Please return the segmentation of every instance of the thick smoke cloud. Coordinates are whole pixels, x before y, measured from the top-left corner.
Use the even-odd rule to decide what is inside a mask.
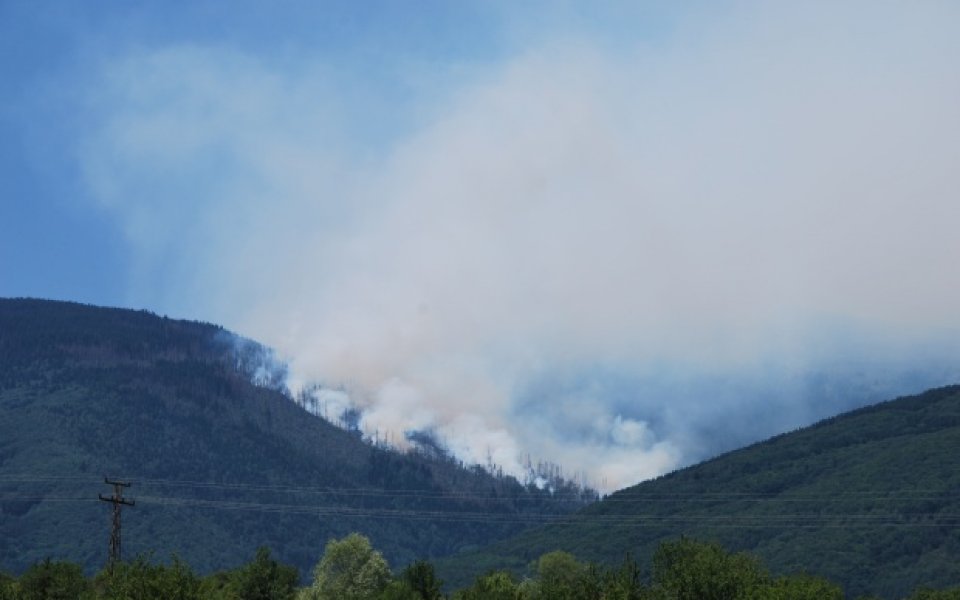
[[[321,57],[281,66],[223,47],[175,46],[112,60],[90,92],[92,124],[82,156],[93,196],[122,223],[141,262],[130,300],[170,313],[216,320],[277,349],[290,358],[294,385],[318,380],[346,387],[352,401],[366,407],[363,426],[369,430],[434,429],[461,457],[518,471],[525,453],[554,460],[614,487],[655,475],[716,451],[810,422],[847,407],[954,379],[960,284],[951,274],[959,252],[960,94],[958,11],[952,4],[805,4],[748,7],[683,22],[657,42],[600,43],[588,36],[543,41],[502,63],[476,68],[440,89],[409,129],[374,143],[356,131],[350,91]]]

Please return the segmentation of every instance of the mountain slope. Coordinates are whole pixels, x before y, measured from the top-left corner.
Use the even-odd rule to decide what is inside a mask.
[[[134,481],[126,493],[137,505],[123,510],[123,556],[154,552],[158,560],[175,553],[202,572],[233,567],[250,558],[259,544],[269,545],[281,560],[297,565],[304,575],[316,563],[329,537],[362,531],[398,566],[418,557],[434,557],[501,538],[542,513],[569,512],[583,502],[557,502],[544,492],[524,487],[511,478],[496,478],[477,468],[466,469],[449,459],[399,453],[377,447],[300,409],[260,367],[268,352],[213,325],[162,318],[149,313],[40,300],[0,299],[0,570],[18,571],[47,556],[81,562],[89,571],[103,566],[109,534],[111,508],[96,497],[113,491],[102,483],[104,474]]]
[[[614,564],[628,551],[646,564],[660,541],[681,536],[718,541],[730,549],[755,551],[773,570],[782,573],[806,571],[844,583],[850,596],[870,592],[890,597],[904,595],[920,584],[943,586],[960,584],[960,386],[939,389],[854,411],[728,454],[621,491],[556,524],[529,531],[476,552],[462,554],[439,562],[440,571],[453,583],[464,582],[481,570],[502,566],[520,571],[530,560],[556,548],[570,551],[582,559]]]

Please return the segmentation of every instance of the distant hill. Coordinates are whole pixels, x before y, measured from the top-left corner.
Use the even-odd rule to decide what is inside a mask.
[[[921,584],[939,587],[960,585],[960,388],[955,385],[857,410],[620,491],[558,523],[531,530],[485,548],[439,561],[438,570],[456,587],[489,568],[509,568],[522,573],[529,561],[548,551],[563,549],[582,559],[616,565],[628,551],[646,565],[659,542],[684,536],[719,542],[731,550],[749,550],[760,556],[774,571],[783,574],[805,571],[843,583],[850,597],[870,593],[899,598]]]
[[[297,565],[306,578],[330,537],[358,531],[368,535],[396,567],[418,558],[433,558],[502,538],[547,515],[568,512],[584,504],[579,498],[561,502],[547,493],[440,456],[429,457],[379,448],[301,409],[284,394],[280,380],[261,370],[259,360],[269,358],[267,349],[213,325],[165,318],[143,312],[30,299],[0,299],[0,570],[19,572],[35,561],[49,557],[80,562],[89,572],[104,565],[110,529],[110,506],[96,498],[111,493],[102,476],[133,480],[126,493],[137,505],[123,510],[123,556],[152,552],[161,561],[176,553],[201,572],[234,567],[250,559],[259,544],[269,545],[280,560]]]

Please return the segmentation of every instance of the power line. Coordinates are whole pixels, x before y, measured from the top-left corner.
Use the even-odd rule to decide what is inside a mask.
[[[546,492],[541,495],[505,495],[498,492],[402,490],[380,487],[361,487],[347,488],[244,483],[227,483],[206,481],[138,478],[138,484],[149,486],[193,488],[199,490],[229,490],[259,492],[295,493],[352,497],[469,500],[506,500],[561,501],[582,496],[561,492]],[[603,499],[603,503],[628,502],[640,500],[701,501],[705,502],[746,500],[750,501],[813,502],[859,500],[929,500],[960,499],[960,490],[915,489],[908,491],[885,491],[877,490],[847,491],[839,493],[809,493],[747,491],[741,492],[729,491],[719,492],[698,490],[658,492],[622,491]],[[77,476],[54,476],[9,475],[0,477],[0,482],[33,483],[66,481],[80,483],[90,478]]]
[[[238,490],[256,492],[296,493],[362,497],[366,496],[373,497],[467,500],[471,499],[484,500],[523,500],[527,499],[539,501],[550,500],[572,500],[582,499],[584,495],[576,494],[554,493],[545,490],[539,495],[527,494],[507,495],[503,492],[492,491],[484,493],[473,491],[442,491],[412,490],[366,487],[346,488],[240,483],[228,483],[141,478],[137,477],[138,484],[143,486],[182,487],[209,490]],[[25,476],[8,477],[0,476],[0,482],[7,481],[18,483],[34,483],[67,481],[79,483],[89,478],[44,476],[37,477]]]
[[[536,525],[598,524],[636,528],[651,528],[684,525],[698,525],[710,528],[781,528],[787,526],[808,529],[829,528],[847,529],[861,527],[960,527],[960,514],[927,512],[862,514],[852,513],[801,513],[774,515],[667,515],[645,514],[597,515],[555,515],[531,513],[500,513],[477,511],[448,511],[381,509],[218,500],[156,496],[140,496],[141,503],[176,508],[188,508],[324,516],[443,522],[522,523]],[[70,497],[36,497],[37,502],[89,502],[90,498]]]

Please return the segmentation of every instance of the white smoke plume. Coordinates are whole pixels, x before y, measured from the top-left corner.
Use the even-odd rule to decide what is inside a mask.
[[[719,449],[788,429],[856,404],[957,377],[950,334],[960,325],[960,279],[956,278],[960,135],[960,11],[954,3],[820,3],[740,4],[681,23],[662,39],[601,43],[588,34],[544,39],[503,62],[474,67],[452,79],[410,77],[423,106],[408,128],[375,143],[356,131],[351,92],[321,55],[279,66],[234,48],[178,45],[111,59],[90,91],[90,129],[81,155],[92,195],[123,224],[141,262],[130,300],[169,313],[218,321],[277,349],[290,359],[294,386],[319,380],[344,385],[365,409],[362,426],[370,432],[434,428],[462,459],[483,464],[487,455],[509,472],[519,471],[525,452],[548,458],[616,487],[658,474]]]

